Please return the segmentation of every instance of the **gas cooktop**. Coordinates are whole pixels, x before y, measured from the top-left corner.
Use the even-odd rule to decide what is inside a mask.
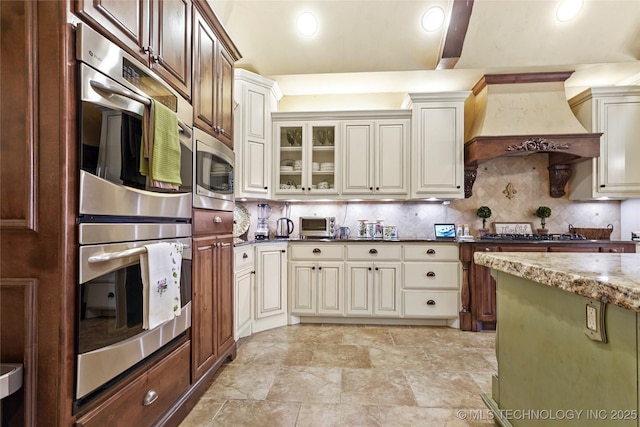
[[[521,241],[563,241],[586,240],[586,237],[580,234],[573,233],[559,234],[513,234],[492,233],[486,234],[479,239],[482,240],[498,240]]]

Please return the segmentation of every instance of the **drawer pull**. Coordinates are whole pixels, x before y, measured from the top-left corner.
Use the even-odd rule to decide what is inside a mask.
[[[370,249],[369,252],[371,254],[376,254],[378,253],[377,249]]]
[[[485,252],[490,252],[490,248],[486,247],[484,249]]]
[[[316,253],[321,253],[321,250],[318,248],[314,248],[312,252],[318,254]]]
[[[429,277],[434,277],[436,276],[435,272],[431,271],[427,272],[426,276]]]
[[[219,216],[215,216],[213,220],[214,223],[222,223],[222,218]]]
[[[436,304],[437,303],[433,300],[431,299],[427,301],[426,304],[430,306],[435,306]]]
[[[611,248],[610,247],[609,252],[614,253],[618,253],[618,249],[614,248]]]
[[[428,249],[426,252],[427,254],[432,255],[436,254],[436,251],[433,249]]]
[[[110,292],[107,294],[107,298],[115,298],[115,294],[114,292]]]
[[[144,406],[148,406],[152,404],[157,400],[159,396],[157,392],[155,390],[151,389],[146,394],[143,402]]]
[[[249,258],[248,257],[248,254],[247,253],[243,253],[243,254],[242,258],[245,259]]]

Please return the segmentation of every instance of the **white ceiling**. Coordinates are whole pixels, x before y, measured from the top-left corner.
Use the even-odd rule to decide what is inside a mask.
[[[587,87],[626,84],[640,85],[640,0],[586,0],[579,16],[570,22],[561,23],[555,19],[555,10],[560,0],[475,0],[462,54],[454,69],[436,70],[446,31],[446,24],[440,32],[428,33],[421,28],[420,22],[423,14],[431,5],[441,5],[449,14],[453,0],[279,0],[208,0],[243,56],[236,66],[275,79],[285,96],[306,95],[402,93],[435,91],[468,90],[486,73],[576,70],[566,83],[567,97],[572,96]],[[319,22],[319,30],[312,37],[301,37],[296,33],[295,20],[304,11],[314,12]]]

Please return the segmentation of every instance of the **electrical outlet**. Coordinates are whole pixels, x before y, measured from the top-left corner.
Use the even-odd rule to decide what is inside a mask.
[[[591,300],[586,304],[585,313],[585,319],[584,332],[589,338],[595,341],[606,342],[605,319],[604,320],[606,304],[596,300]]]
[[[597,332],[597,312],[595,308],[591,305],[587,304],[586,307],[586,325],[588,329],[594,332]]]

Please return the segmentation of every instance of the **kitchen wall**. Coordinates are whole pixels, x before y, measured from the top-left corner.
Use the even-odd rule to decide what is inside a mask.
[[[609,224],[613,225],[612,240],[619,240],[621,236],[620,230],[621,206],[620,201],[570,202],[567,197],[553,198],[549,197],[548,158],[543,153],[524,157],[506,157],[495,159],[480,165],[473,191],[473,196],[468,199],[452,201],[448,204],[440,202],[347,202],[297,203],[269,202],[272,209],[270,229],[275,231],[275,220],[288,215],[295,223],[294,238],[298,235],[298,217],[308,215],[335,216],[338,224],[350,227],[354,237],[358,219],[376,220],[382,219],[386,225],[397,225],[400,238],[433,237],[433,224],[440,222],[469,223],[472,234],[476,235],[483,222],[476,215],[477,208],[483,205],[489,206],[494,214],[486,221],[489,229],[491,222],[531,222],[534,230],[540,227],[540,220],[532,214],[537,207],[542,205],[550,207],[552,211],[551,217],[546,220],[546,227],[550,233],[566,233],[570,224],[576,227],[605,227]],[[256,202],[241,202],[251,213],[251,222],[248,235],[252,239],[256,226]],[[512,188],[511,198],[507,197],[507,187],[510,183]]]

